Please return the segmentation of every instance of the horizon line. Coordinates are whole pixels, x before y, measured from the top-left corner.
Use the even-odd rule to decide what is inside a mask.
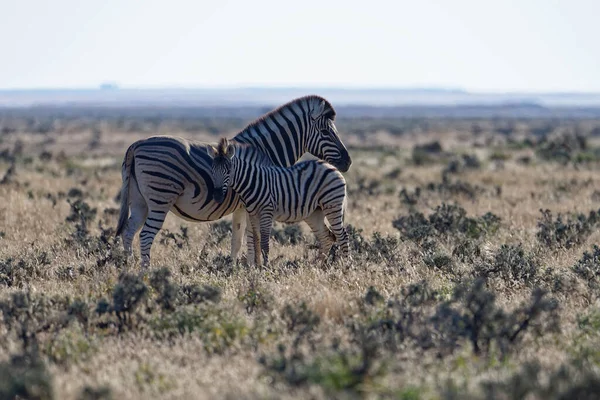
[[[0,87],[0,93],[17,92],[41,92],[64,91],[104,91],[137,90],[141,91],[166,90],[310,90],[370,91],[429,91],[481,95],[600,95],[600,89],[592,91],[574,90],[528,90],[506,89],[472,89],[457,87],[428,85],[418,86],[382,85],[346,85],[342,84],[328,85],[316,84],[312,85],[302,84],[251,84],[207,85],[126,85],[110,82],[106,82],[93,86],[61,86],[21,87]]]

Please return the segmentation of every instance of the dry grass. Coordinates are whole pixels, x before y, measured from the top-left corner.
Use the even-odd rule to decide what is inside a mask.
[[[119,259],[120,244],[101,240],[100,224],[105,229],[115,228],[121,157],[130,142],[153,133],[103,132],[92,151],[88,143],[96,137],[85,129],[69,133],[5,135],[3,147],[11,150],[19,138],[25,144],[23,153],[16,156],[15,173],[0,189],[0,300],[5,319],[0,324],[0,362],[8,363],[13,355],[36,353],[46,366],[55,399],[78,399],[88,387],[87,398],[318,398],[385,397],[407,399],[434,398],[519,398],[518,390],[530,390],[532,398],[554,398],[575,387],[592,388],[598,385],[600,322],[597,281],[582,279],[571,267],[599,241],[598,224],[592,221],[575,246],[552,246],[535,239],[542,208],[554,213],[587,213],[600,208],[597,161],[562,164],[537,158],[535,149],[508,147],[504,136],[488,132],[486,146],[471,147],[483,138],[455,128],[400,136],[378,132],[375,147],[365,147],[357,135],[342,138],[352,146],[353,167],[346,175],[350,193],[347,223],[362,231],[352,244],[356,250],[362,237],[365,243],[352,264],[317,265],[308,229],[304,225],[301,245],[273,244],[270,268],[252,269],[228,264],[229,234],[219,244],[212,223],[192,224],[169,214],[163,232],[188,233],[172,241],[160,233],[153,247],[151,271],[141,271],[138,264],[126,266]],[[524,259],[509,259],[487,275],[483,291],[496,294],[495,305],[507,313],[528,301],[539,286],[555,301],[540,313],[517,339],[506,344],[495,329],[490,347],[476,351],[463,326],[445,322],[437,327],[431,318],[463,283],[469,289],[492,263],[503,245],[522,245],[525,259],[530,256],[536,272],[535,277],[518,275],[525,269]],[[476,221],[488,211],[500,218],[499,226],[474,237],[468,232],[430,233],[424,242],[404,238],[391,221],[420,212],[427,218],[443,203],[460,205]],[[131,323],[121,321],[114,311],[101,315],[95,311],[102,298],[110,302],[124,272],[140,277],[148,292],[130,312]],[[161,309],[160,290],[152,286],[152,273],[164,266],[172,273],[168,280],[180,297],[185,287],[217,287],[221,297],[214,301],[177,301],[173,307]],[[83,238],[99,244],[99,249],[70,241],[77,224],[66,220],[77,197],[97,211],[88,221],[89,234]],[[385,302],[403,299],[403,289],[424,281],[437,294],[425,303],[398,309]],[[422,165],[414,165],[412,147],[439,140],[444,154],[434,154]],[[542,366],[539,385],[531,378],[520,386],[508,379],[533,361]],[[462,154],[477,154],[481,165],[444,174],[452,158]],[[387,320],[400,324],[399,315],[411,315],[411,333],[373,327]],[[546,382],[562,364],[571,374],[561,387],[551,388]],[[30,301],[24,309],[8,311],[18,293],[29,293]],[[384,301],[369,305],[365,297],[372,286]],[[559,332],[543,325],[553,317],[561,318]],[[181,135],[214,141],[218,137],[200,132]],[[191,332],[179,333],[171,318],[192,327]],[[83,304],[85,320],[72,310],[77,300]],[[471,245],[475,249],[462,260],[456,252]],[[489,158],[500,150],[508,156],[502,163]],[[12,163],[9,155],[0,167],[0,177]],[[0,378],[0,393],[11,382],[4,376]],[[43,150],[53,152],[50,161],[38,157]],[[277,346],[285,344],[285,368]],[[533,156],[529,164],[518,161],[523,154]],[[464,312],[462,299],[450,306]],[[452,345],[444,341],[453,333],[458,335]],[[423,345],[423,335],[429,335],[431,345]],[[397,347],[390,345],[389,335],[396,337]],[[33,377],[24,387],[35,388]],[[31,336],[24,340],[22,328]]]

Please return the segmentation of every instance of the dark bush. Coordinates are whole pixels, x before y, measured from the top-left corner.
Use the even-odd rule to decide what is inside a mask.
[[[148,288],[144,283],[140,277],[129,274],[121,274],[118,284],[114,288],[112,298],[113,302],[110,311],[114,312],[119,321],[119,327],[120,331],[124,327],[131,327],[135,311],[140,304],[148,296]]]
[[[585,251],[583,255],[573,267],[573,271],[591,287],[594,288],[600,288],[600,247],[594,244],[592,252]]]
[[[427,218],[421,212],[413,212],[406,216],[401,216],[392,222],[393,227],[397,229],[401,232],[403,238],[420,243],[434,234],[435,230],[434,228]]]
[[[565,164],[571,161],[576,161],[581,154],[588,149],[586,137],[579,135],[565,134],[563,135],[558,135],[552,138],[546,137],[542,138],[538,143],[536,147],[536,156],[542,160],[547,161],[558,162],[562,164]]]
[[[171,311],[175,310],[178,300],[178,287],[170,281],[171,273],[169,269],[165,267],[152,271],[149,282],[151,286],[159,294],[156,300],[163,310],[167,311]]]
[[[215,244],[220,244],[223,240],[232,234],[232,225],[231,221],[220,220],[210,224],[210,233],[214,240]],[[243,231],[242,234],[246,234]]]
[[[504,381],[495,381],[487,380],[482,383],[483,391],[486,399],[516,399],[535,398],[553,400],[582,399],[596,399],[600,390],[600,377],[590,369],[583,369],[572,362],[563,364],[551,371],[547,371],[538,361],[526,362],[517,372]]]
[[[93,388],[87,385],[81,392],[77,400],[112,400],[113,396],[111,391],[109,387],[105,387],[105,386],[97,388]]]
[[[499,226],[500,218],[489,212],[478,218],[467,217],[466,212],[463,208],[455,204],[449,204],[443,203],[427,218],[421,213],[417,212],[413,212],[406,216],[402,216],[392,222],[392,225],[401,232],[403,238],[421,243],[426,239],[434,236],[463,235],[469,238],[479,238],[487,234],[495,232]]]
[[[442,152],[442,147],[438,141],[427,143],[420,145],[415,145],[412,150],[412,162],[418,166],[422,166],[433,162],[441,156]]]
[[[583,244],[600,222],[600,214],[596,211],[591,211],[587,216],[581,213],[567,217],[566,222],[561,214],[557,215],[556,219],[553,219],[551,211],[547,209],[545,210],[540,209],[542,216],[537,222],[538,230],[536,234],[537,240],[543,245],[549,248],[564,248],[568,249]]]
[[[68,191],[67,196],[68,197],[82,198],[84,195],[83,191],[81,189],[77,188],[72,188]],[[95,212],[94,215],[95,217]],[[89,211],[89,208],[88,209]]]
[[[36,353],[24,353],[24,354],[12,356],[10,360],[6,362],[0,363],[0,399],[6,399],[54,400],[54,394],[52,380],[48,371],[44,363]]]
[[[221,299],[221,290],[217,287],[212,286],[208,285],[202,285],[193,284],[189,285],[184,285],[180,287],[180,301],[184,304],[198,304],[206,302],[218,303]]]
[[[432,319],[436,330],[442,332],[442,348],[449,350],[456,348],[462,340],[466,339],[471,343],[476,354],[489,352],[493,342],[497,345],[503,355],[513,351],[527,330],[531,330],[540,335],[546,331],[557,331],[559,327],[558,302],[554,299],[546,299],[543,291],[539,289],[534,290],[530,302],[508,313],[498,307],[495,303],[495,295],[486,289],[484,280],[477,280],[471,285],[460,285],[455,292],[453,299],[440,305]]]
[[[413,206],[417,204],[421,194],[421,188],[417,187],[414,191],[413,193],[409,193],[405,188],[401,189],[399,195],[401,203],[409,206]]]
[[[437,192],[444,198],[462,196],[470,200],[476,199],[479,194],[483,192],[483,189],[476,185],[458,179],[453,181],[449,178],[447,174],[444,174],[440,183],[436,183],[432,182],[427,185],[427,190]]]
[[[295,245],[300,244],[304,242],[304,238],[299,224],[287,224],[281,229],[273,227],[271,235],[277,242],[283,245]]]
[[[180,225],[180,233],[173,233],[165,229],[161,229],[161,237],[158,242],[163,245],[168,245],[169,241],[171,241],[175,244],[177,248],[181,249],[189,246],[189,241],[190,239],[188,235],[188,227]]]
[[[350,253],[356,258],[361,258],[367,261],[377,262],[384,261],[388,263],[395,263],[399,257],[398,247],[400,244],[397,238],[389,235],[384,236],[378,232],[374,232],[370,241],[362,235],[362,229],[357,229],[353,226],[349,224],[346,228],[349,238]]]
[[[434,351],[438,357],[444,357],[469,342],[476,354],[490,355],[493,344],[505,355],[518,349],[518,345],[526,332],[540,335],[548,331],[556,331],[559,326],[558,321],[557,303],[555,299],[548,299],[543,291],[535,289],[529,302],[509,312],[497,306],[494,293],[486,289],[484,280],[477,280],[473,283],[457,285],[451,300],[439,303],[440,294],[430,289],[425,282],[407,287],[399,298],[388,301],[385,308],[365,301],[362,308],[363,322],[359,324],[368,332],[377,334],[372,338],[391,351],[398,351],[401,345],[405,346],[411,344],[424,351]]]
[[[511,245],[503,244],[496,253],[493,260],[479,264],[475,268],[476,274],[485,278],[498,277],[507,283],[516,282],[524,283],[530,285],[537,283],[536,279],[538,274],[539,265],[536,259],[531,255],[526,253],[521,244],[515,245]]]

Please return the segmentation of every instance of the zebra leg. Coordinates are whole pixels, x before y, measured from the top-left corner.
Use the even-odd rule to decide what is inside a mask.
[[[150,252],[154,239],[162,227],[167,214],[172,204],[168,203],[159,207],[150,208],[140,235],[141,263],[142,268],[148,268],[150,265]]]
[[[336,240],[339,244],[342,255],[343,258],[351,259],[349,252],[349,241],[347,232],[343,224],[344,218],[344,212],[342,204],[323,209],[323,211],[331,226],[333,232],[336,238]]]
[[[245,208],[241,207],[234,211],[232,218],[232,232],[231,253],[231,257],[234,263],[237,261],[237,258],[242,245],[243,233],[246,228],[246,213]]]
[[[270,238],[273,222],[273,214],[270,212],[264,212],[260,217],[260,222],[259,220],[260,228],[260,248],[262,252],[264,265],[267,266],[268,264],[269,246]]]
[[[247,254],[246,258],[248,265],[252,265],[255,261],[255,246],[252,221],[249,214],[246,212],[246,234],[247,250]]]
[[[333,233],[325,224],[325,216],[322,209],[318,207],[308,218],[304,219],[317,239],[319,247],[319,261],[324,261],[326,258],[328,253],[336,239],[335,235]]]
[[[148,207],[146,202],[139,190],[137,183],[131,182],[129,187],[130,209],[130,216],[123,231],[122,238],[125,251],[128,256],[132,256],[133,252],[132,245],[135,234],[140,230],[146,219],[148,212]]]
[[[252,258],[248,257],[248,261],[249,265],[261,266],[261,232],[260,215],[256,214],[249,216],[249,222],[248,224],[253,237],[247,237],[249,250],[252,245]]]

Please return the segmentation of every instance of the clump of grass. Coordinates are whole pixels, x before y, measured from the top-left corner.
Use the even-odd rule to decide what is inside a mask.
[[[277,354],[268,356],[264,355],[258,360],[265,368],[267,374],[292,386],[318,385],[324,389],[325,393],[332,395],[339,393],[361,395],[365,393],[365,385],[373,381],[384,372],[383,368],[376,364],[377,346],[364,339],[362,348],[341,348],[335,339],[333,344],[329,347],[307,355],[301,353],[297,351],[287,355],[285,346],[279,346]]]
[[[0,261],[0,285],[4,285],[8,287],[20,287],[27,282],[33,279],[45,276],[47,267],[51,264],[51,255],[46,251],[35,249],[29,251],[23,256],[18,258],[10,257]]]
[[[343,347],[339,338],[334,338],[329,344],[315,343],[313,335],[320,322],[320,318],[309,309],[304,302],[298,306],[286,305],[281,315],[286,324],[288,332],[294,335],[292,346],[288,349],[285,345],[280,343],[275,354],[263,354],[259,359],[259,363],[263,365],[266,373],[278,382],[283,382],[291,386],[317,385],[323,388],[325,392],[331,395],[337,393],[358,394],[363,393],[365,384],[372,381],[382,374],[383,370],[382,365],[378,361],[379,344],[368,336],[368,332],[361,330],[351,331],[352,341]],[[300,346],[303,341],[307,342],[309,346]]]
[[[256,311],[269,310],[271,307],[274,300],[273,296],[263,287],[258,279],[252,278],[247,287],[238,294],[238,298],[243,304],[248,314],[252,314]]]
[[[241,342],[249,333],[249,328],[244,320],[233,311],[209,304],[181,307],[170,313],[164,313],[150,320],[149,325],[155,335],[159,339],[168,339],[179,336],[195,335],[203,341],[204,349],[210,354],[221,354]]]
[[[68,329],[64,329],[58,332],[47,344],[44,352],[53,363],[63,366],[68,366],[72,364],[84,363],[93,355],[98,351],[98,347],[95,341],[93,340],[82,331],[79,325],[74,325]]]

